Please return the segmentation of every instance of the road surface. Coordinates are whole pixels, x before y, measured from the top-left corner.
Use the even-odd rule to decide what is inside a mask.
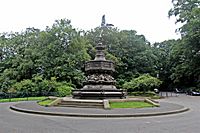
[[[9,109],[9,106],[16,103],[0,103],[0,133],[200,133],[200,97],[196,96],[197,97],[191,96],[181,95],[177,97],[172,97],[164,99],[161,99],[161,101],[176,103],[183,105],[191,110],[184,113],[162,116],[147,117],[133,118],[81,118],[50,116],[46,116],[29,114],[16,112]]]

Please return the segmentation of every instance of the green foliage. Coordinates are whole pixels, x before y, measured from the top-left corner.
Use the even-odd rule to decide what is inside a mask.
[[[70,86],[66,83],[58,83],[57,86],[56,90],[57,94],[57,96],[62,97],[69,95],[71,95],[71,92],[73,89],[74,88]]]
[[[15,89],[13,89],[14,91],[25,92],[23,93],[30,92],[35,92],[36,90],[35,91],[36,87],[36,84],[31,81],[32,80],[26,79],[28,80],[24,80],[20,82],[15,83],[15,84],[11,87]]]
[[[198,0],[172,0],[173,6],[172,10],[171,8],[168,13],[170,17],[173,16],[177,17],[176,18],[176,23],[184,23],[182,27],[178,30],[182,33],[182,35],[188,34],[187,33],[190,28],[190,26],[192,23],[196,25],[193,26],[198,26],[195,24],[198,24],[200,20],[199,21],[200,15],[199,16],[200,10],[200,1]],[[199,29],[194,29],[197,30]]]
[[[158,88],[161,84],[163,82],[158,79],[149,75],[150,74],[145,74],[143,75],[142,75],[136,78],[134,78],[129,82],[125,82],[123,86],[123,88],[128,90],[129,92],[136,91],[141,91],[145,92],[149,91],[153,91],[153,89]]]
[[[144,93],[145,92],[140,91],[137,91],[133,92],[129,92],[128,94],[132,96],[137,96],[148,97],[152,97],[156,96],[156,93],[152,91],[148,91]]]
[[[173,83],[173,79],[171,77],[172,73],[173,75],[173,71],[172,69],[174,65],[180,61],[177,57],[175,59],[174,56],[178,53],[177,50],[174,54],[174,51],[177,46],[179,42],[179,40],[167,40],[169,41],[165,41],[158,43],[154,43],[153,46],[153,51],[157,58],[157,62],[155,64],[155,68],[157,75],[158,78],[163,81],[163,83],[159,89],[165,91],[171,87]],[[179,52],[181,52],[180,50]]]
[[[57,82],[55,78],[53,77],[52,76],[51,80],[44,80],[40,77],[36,77],[32,80],[24,80],[20,82],[18,82],[13,85],[12,86],[9,92],[13,93],[14,92],[22,92],[20,93],[25,94],[31,96],[48,95],[48,93],[50,93],[55,92],[57,96],[63,96],[70,95],[71,91],[72,90],[74,85],[70,84],[72,83],[61,82]]]
[[[6,78],[8,81],[15,80],[18,82],[20,82],[27,79],[32,80],[36,76],[42,76],[44,79],[49,80],[54,76],[59,81],[71,82],[78,87],[80,87],[84,78],[83,72],[81,70],[84,62],[91,58],[87,52],[90,45],[87,39],[83,36],[82,36],[80,31],[76,31],[71,25],[69,20],[61,19],[63,20],[56,20],[52,27],[48,27],[43,31],[33,28],[27,28],[26,31],[19,33],[7,33],[1,34],[0,39],[0,60],[1,58],[0,67],[0,79],[4,84],[0,84],[0,88],[6,88],[11,86],[7,83]]]
[[[173,7],[169,12],[169,16],[175,16],[177,21],[177,23],[182,23],[182,26],[177,30],[181,33],[182,37],[182,38],[178,43],[173,49],[172,52],[172,56],[171,60],[174,62],[172,66],[172,73],[170,77],[175,85],[183,88],[186,87],[196,86],[197,88],[200,81],[200,77],[199,79],[200,71],[199,67],[200,65],[200,44],[199,46],[200,38],[200,28],[199,30],[200,24],[200,1],[198,0],[173,0]]]
[[[76,88],[81,88],[83,84],[82,84],[85,77],[83,71],[84,62],[94,58],[94,47],[98,41],[98,37],[101,29],[98,27],[90,31],[78,31],[72,27],[70,20],[62,19],[60,20],[56,20],[54,24],[42,31],[34,28],[27,28],[24,32],[18,33],[5,33],[0,36],[0,78],[1,83],[0,86],[1,90],[6,91],[25,90],[30,89],[27,91],[35,91],[39,93],[43,91],[49,92],[55,90],[56,83],[50,77],[56,77],[56,82],[66,82],[74,84]],[[136,31],[132,30],[123,30],[121,31],[116,28],[105,28],[102,36],[104,42],[107,46],[106,58],[115,62],[116,66],[116,71],[115,76],[117,81],[117,86],[121,87],[125,82],[130,80],[133,75],[137,76],[141,73],[150,73],[154,76],[156,74],[154,64],[157,59],[153,52],[149,43],[143,35],[138,35]]]
[[[31,101],[41,101],[42,99],[42,101],[46,99],[48,97],[25,97],[23,98],[10,98],[4,99],[0,99],[0,102],[13,102],[24,101],[28,101],[26,100]]]

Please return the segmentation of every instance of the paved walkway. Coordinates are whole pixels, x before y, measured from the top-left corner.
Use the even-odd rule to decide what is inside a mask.
[[[46,115],[66,116],[81,117],[139,117],[150,116],[165,115],[169,114],[180,113],[189,110],[189,108],[185,108],[184,106],[172,103],[162,102],[160,102],[160,107],[144,108],[130,109],[132,108],[120,109],[109,109],[109,110],[94,108],[84,108],[64,107],[45,107],[38,105],[36,102],[30,101],[26,102],[22,102],[11,106],[11,109],[22,112],[29,113],[39,114]]]

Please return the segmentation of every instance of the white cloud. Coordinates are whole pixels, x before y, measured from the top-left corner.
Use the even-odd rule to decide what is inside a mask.
[[[72,25],[77,28],[82,29],[88,30],[96,27],[100,25],[101,21],[101,16],[106,13],[106,19],[109,23],[113,23],[117,27],[122,30],[125,29],[131,29],[135,30],[140,34],[144,34],[150,42],[161,41],[179,37],[174,33],[176,28],[174,21],[168,19],[167,14],[171,6],[171,1],[167,0],[0,0],[0,9],[1,15],[0,28],[0,32],[19,31],[23,30],[28,27],[33,27],[42,29],[53,24],[54,20],[59,19],[66,18],[72,20]]]

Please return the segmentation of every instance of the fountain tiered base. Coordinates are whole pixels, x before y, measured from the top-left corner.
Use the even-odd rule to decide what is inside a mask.
[[[87,77],[83,87],[84,88],[80,89],[73,90],[72,95],[73,93],[73,98],[84,99],[109,99],[123,98],[126,96],[126,92],[120,89],[117,89],[115,86],[115,82],[116,82],[112,76],[112,73],[115,71],[113,62],[105,59],[104,51],[103,51],[105,47],[100,42],[96,47],[96,51],[97,51],[95,59],[87,62],[85,64],[85,69]]]

